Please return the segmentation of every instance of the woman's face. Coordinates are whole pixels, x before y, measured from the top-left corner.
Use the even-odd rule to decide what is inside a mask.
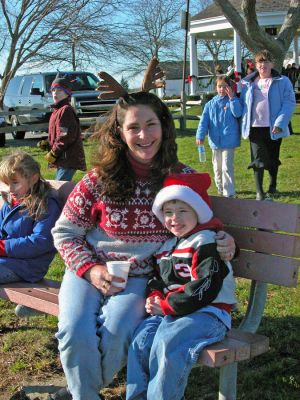
[[[133,158],[141,163],[146,164],[151,162],[159,150],[162,142],[162,128],[160,120],[152,109],[146,105],[130,106],[125,115],[124,122],[120,130],[121,139],[127,144],[129,152]]]
[[[265,60],[263,61],[256,61],[256,68],[259,74],[260,78],[267,78],[271,77],[271,70],[273,67],[273,63],[270,61]]]

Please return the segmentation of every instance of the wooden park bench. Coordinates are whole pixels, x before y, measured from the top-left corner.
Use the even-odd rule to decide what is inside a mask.
[[[300,253],[300,205],[279,203],[275,202],[225,198],[212,196],[214,214],[224,222],[226,231],[234,236],[241,249],[238,259],[232,262],[236,277],[251,280],[248,302],[248,307],[242,322],[237,329],[231,329],[224,340],[203,350],[198,363],[212,368],[220,367],[219,400],[236,400],[237,366],[238,362],[250,359],[268,351],[269,347],[269,341],[268,337],[255,333],[259,327],[264,313],[268,283],[290,287],[296,287]],[[58,315],[58,299],[59,283],[45,280],[37,284],[17,283],[0,286],[0,296],[13,302],[25,305],[53,315]]]

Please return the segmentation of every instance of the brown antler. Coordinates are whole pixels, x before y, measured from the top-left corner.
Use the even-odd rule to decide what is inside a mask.
[[[142,91],[148,91],[152,89],[163,87],[165,86],[165,81],[161,79],[164,75],[164,73],[161,68],[160,68],[158,59],[154,56],[149,63],[147,69],[145,73],[144,78],[142,85]]]
[[[114,99],[128,95],[127,91],[122,87],[122,85],[117,82],[112,76],[107,73],[103,71],[102,71],[98,73],[98,75],[102,81],[100,81],[96,90],[103,92],[98,97],[103,100]]]

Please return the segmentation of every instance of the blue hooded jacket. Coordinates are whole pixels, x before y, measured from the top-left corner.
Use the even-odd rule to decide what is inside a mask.
[[[228,96],[221,96],[217,95],[205,105],[197,131],[196,135],[196,139],[200,140],[204,140],[207,133],[208,135],[209,146],[213,149],[219,149],[234,148],[240,146],[240,130],[238,118],[242,116],[242,107],[239,98],[235,96],[231,101]]]
[[[48,211],[39,220],[35,220],[28,216],[27,212],[21,204],[14,206],[10,206],[6,201],[0,211],[0,240],[4,240],[5,246],[6,256],[0,256],[0,269],[2,265],[14,272],[23,280],[30,282],[35,282],[41,280],[46,274],[56,252],[53,241],[51,230],[59,216],[61,212],[61,206],[55,192],[51,193],[48,202]]]
[[[288,128],[288,124],[294,111],[296,105],[295,94],[290,80],[286,77],[281,75],[276,71],[272,69],[272,82],[270,86],[268,94],[270,119],[270,135],[273,140],[289,136],[290,133]],[[254,81],[258,74],[257,70],[242,80],[241,100],[243,107],[241,130],[243,138],[246,139],[249,137],[251,125]],[[282,133],[273,134],[272,130],[274,126],[278,127],[282,129]]]

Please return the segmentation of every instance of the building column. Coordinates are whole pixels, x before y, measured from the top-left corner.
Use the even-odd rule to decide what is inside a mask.
[[[190,89],[190,95],[196,95],[198,91],[198,78],[197,80],[198,72],[198,68],[197,47],[197,42],[195,34],[189,34],[190,52],[190,74],[191,78]]]
[[[299,52],[298,39],[298,35],[296,34],[294,38],[294,41],[293,56],[294,61],[298,67],[299,65]]]
[[[240,37],[236,31],[234,29],[234,58],[235,70],[239,72],[241,72],[241,41]]]

